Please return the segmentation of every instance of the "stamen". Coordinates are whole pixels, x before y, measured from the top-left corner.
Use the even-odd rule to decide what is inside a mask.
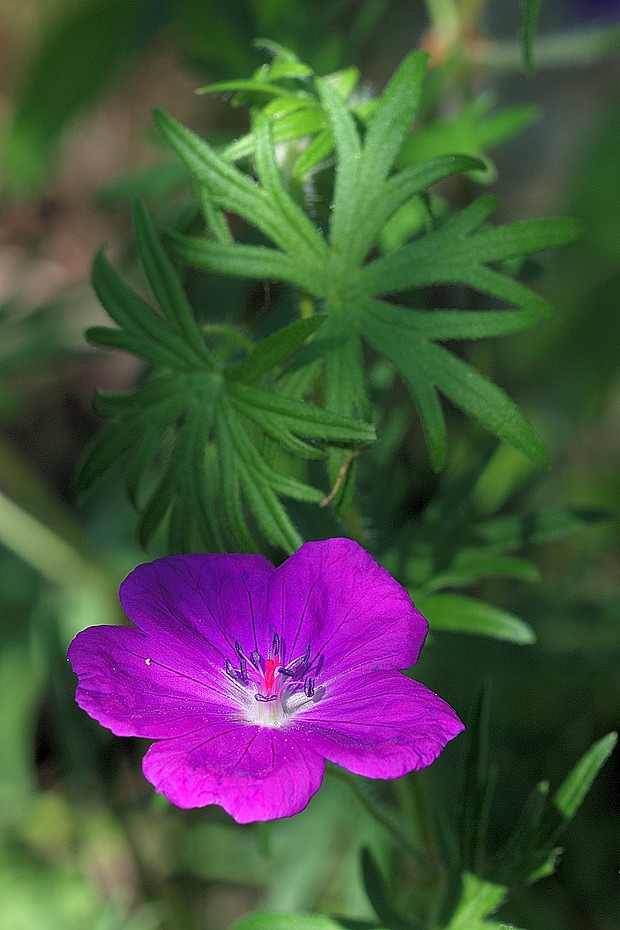
[[[290,718],[305,707],[321,699],[325,691],[323,687],[315,688],[317,670],[321,664],[321,656],[311,656],[311,644],[309,643],[303,655],[299,655],[287,664],[283,665],[280,652],[286,650],[286,645],[279,633],[273,633],[267,652],[263,655],[255,648],[247,657],[239,642],[234,640],[234,648],[238,658],[238,663],[225,660],[225,673],[236,685],[236,697],[246,708],[248,720],[261,726],[283,727]],[[275,703],[270,711],[250,710],[252,697],[260,705]],[[307,673],[312,669],[313,675]]]
[[[311,647],[309,643],[306,652],[304,656],[298,657],[290,662],[287,666],[281,667],[277,670],[287,676],[292,677],[301,676],[301,673],[308,667],[310,658]]]
[[[247,671],[242,666],[241,671],[234,668],[230,662],[227,659],[225,662],[225,670],[227,675],[235,681],[240,682],[244,684],[248,683],[247,675]]]

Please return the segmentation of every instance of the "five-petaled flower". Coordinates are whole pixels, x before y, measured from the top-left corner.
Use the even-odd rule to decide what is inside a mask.
[[[454,711],[433,692],[400,672],[416,662],[428,628],[406,591],[354,541],[342,538],[307,543],[276,569],[263,556],[236,554],[192,554],[163,558],[137,567],[120,586],[120,602],[135,627],[102,626],[85,629],[72,642],[68,654],[79,681],[75,700],[92,717],[117,734],[155,739],[143,761],[144,776],[175,805],[185,808],[219,804],[240,823],[290,816],[302,810],[321,784],[326,759],[360,775],[390,779],[429,765],[464,727]]]

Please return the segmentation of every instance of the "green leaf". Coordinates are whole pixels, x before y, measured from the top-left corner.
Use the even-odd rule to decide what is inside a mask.
[[[515,826],[506,844],[496,856],[492,869],[493,878],[499,882],[514,883],[519,880],[534,880],[530,877],[549,860],[549,849],[539,849],[540,824],[548,798],[549,790],[549,782],[541,781],[530,794],[520,812]],[[552,855],[555,859],[555,850]]]
[[[261,120],[256,140],[261,153],[261,168],[268,181],[269,189],[257,185],[255,181],[228,163],[205,141],[161,111],[155,110],[154,116],[161,134],[197,178],[207,186],[214,204],[218,207],[236,213],[260,230],[285,252],[295,255],[299,262],[323,263],[326,257],[326,247],[321,235],[280,184],[272,187],[273,173],[270,163],[275,156],[266,156],[268,125]]]
[[[144,358],[157,363],[170,365],[186,370],[204,362],[204,355],[197,352],[194,343],[190,345],[184,337],[171,329],[166,320],[158,314],[124,282],[104,257],[100,251],[93,262],[92,281],[94,290],[103,306],[112,318],[123,330],[122,347],[128,346],[128,351],[136,351],[128,342],[132,336],[141,347],[139,354]],[[86,333],[90,339],[110,345],[114,344],[113,331],[94,326]]]
[[[295,163],[293,170],[293,176],[297,178],[301,178],[308,174],[319,165],[327,160],[331,154],[334,146],[332,133],[330,129],[326,128],[318,131],[305,150],[299,157]]]
[[[42,31],[42,41],[28,68],[14,104],[14,114],[8,135],[3,141],[5,149],[3,170],[8,176],[9,182],[19,189],[28,190],[40,183],[47,167],[46,163],[68,122],[94,102],[134,48],[136,36],[144,32],[143,3],[138,0],[94,0],[87,4],[63,6]]]
[[[272,544],[280,547],[287,551],[293,551],[301,545],[303,541],[285,512],[274,492],[302,500],[320,502],[321,492],[294,479],[276,472],[265,463],[247,435],[238,419],[233,416],[231,410],[224,407],[224,414],[227,429],[233,443],[236,477],[261,530]]]
[[[279,213],[282,230],[289,240],[287,250],[297,256],[311,254],[320,259],[325,256],[325,244],[317,228],[292,198],[284,183],[276,161],[269,122],[264,116],[257,120],[254,132],[255,140],[255,158],[257,174],[263,188]]]
[[[368,123],[364,141],[364,148],[362,181],[364,192],[374,184],[379,184],[386,178],[398,155],[409,131],[421,99],[422,85],[428,59],[427,52],[415,51],[404,59],[376,104]]]
[[[434,344],[427,344],[418,356],[419,366],[431,382],[457,406],[474,417],[487,429],[522,452],[537,464],[545,466],[549,464],[548,453],[529,423],[511,399],[499,388],[469,365],[441,347]]]
[[[239,79],[216,82],[198,89],[197,93],[203,94],[210,93],[226,93],[245,92],[251,95],[265,95],[282,96],[286,95],[286,91],[275,84],[267,81],[261,81],[248,79],[244,80]]]
[[[399,370],[410,389],[419,412],[434,466],[440,469],[445,457],[445,430],[443,416],[435,390],[439,390],[455,404],[478,420],[485,428],[514,446],[539,464],[548,464],[546,451],[530,425],[512,401],[497,387],[465,362],[457,358],[445,349],[430,342],[429,338],[448,338],[455,332],[462,336],[477,337],[481,332],[506,333],[529,325],[535,317],[526,312],[525,316],[512,313],[504,319],[501,313],[464,315],[451,311],[434,313],[413,311],[380,301],[367,300],[358,306],[360,329],[367,340]]]
[[[499,311],[429,310],[424,311],[410,310],[396,314],[391,312],[391,305],[377,301],[372,304],[375,314],[387,321],[396,320],[428,339],[437,340],[476,339],[513,334],[525,330],[539,320],[539,315],[528,310],[514,311],[507,310]]]
[[[497,173],[487,154],[487,150],[514,136],[537,118],[538,112],[535,107],[528,105],[515,106],[492,112],[494,102],[492,94],[482,94],[476,98],[466,103],[446,119],[437,119],[416,126],[415,131],[406,140],[396,161],[399,167],[456,152],[476,157],[479,161],[477,166],[471,170],[470,176],[479,181],[488,183],[494,180]]]
[[[465,587],[470,586],[485,578],[509,578],[521,581],[537,581],[540,577],[540,572],[531,562],[518,557],[493,553],[477,552],[470,552],[463,550],[458,554],[450,568],[424,582],[423,591],[425,596],[446,588]]]
[[[316,292],[316,267],[312,264],[300,264],[295,257],[268,247],[226,243],[221,241],[206,240],[170,232],[168,237],[173,253],[182,261],[194,267],[217,273],[238,277],[286,281],[304,290]]]
[[[582,757],[553,796],[552,803],[548,804],[549,784],[542,781],[532,792],[525,805],[510,839],[498,854],[492,867],[492,873],[499,881],[514,882],[519,880],[533,882],[554,872],[559,853],[557,842],[572,820],[601,768],[617,744],[617,734],[612,732],[595,743]]]
[[[569,774],[552,798],[553,806],[546,813],[542,826],[542,846],[547,847],[554,844],[573,818],[581,805],[599,771],[617,744],[617,733],[611,732],[592,745]]]
[[[372,442],[376,437],[375,431],[372,425],[347,417],[253,386],[232,382],[227,389],[227,393],[241,412],[248,414],[250,407],[260,411],[277,414],[283,428],[304,436],[333,442]]]
[[[448,930],[482,930],[486,927],[508,926],[491,923],[482,922],[487,916],[495,912],[505,898],[508,888],[485,880],[470,872],[464,872],[463,877],[463,888],[461,901],[447,926]]]
[[[572,508],[561,510],[552,510],[497,517],[478,524],[473,531],[474,538],[479,541],[505,551],[520,549],[533,544],[547,543],[561,539],[574,532],[583,530],[587,526],[610,519],[610,513],[601,509],[591,508]]]
[[[296,321],[255,346],[243,362],[217,368],[204,336],[197,325],[174,270],[143,207],[136,206],[135,219],[139,253],[161,312],[157,312],[130,289],[100,254],[92,274],[99,298],[119,325],[119,330],[96,327],[89,335],[99,343],[124,349],[152,362],[157,368],[138,388],[123,395],[100,395],[96,401],[100,414],[114,418],[87,455],[78,484],[84,490],[119,459],[130,459],[125,468],[126,491],[140,512],[138,532],[144,546],[167,520],[170,551],[189,551],[200,541],[209,549],[235,547],[255,552],[254,530],[261,532],[272,544],[291,552],[303,542],[279,499],[284,496],[319,505],[325,492],[273,465],[278,447],[306,460],[326,454],[316,441],[344,449],[374,440],[374,427],[354,418],[318,408],[258,383],[284,364],[325,321],[321,315]],[[269,183],[279,208],[286,209],[286,193],[270,177]],[[265,179],[274,169],[263,152],[261,170]],[[216,248],[229,248],[226,243],[216,242]]]
[[[360,338],[354,329],[349,328],[346,337],[338,339],[338,327],[333,325],[333,319],[328,321],[322,333],[328,340],[333,331],[336,337],[332,346],[327,355],[325,370],[326,376],[325,407],[330,410],[347,410],[368,423],[372,418],[372,408],[364,375],[363,351]],[[351,500],[354,487],[355,463],[348,449],[330,448],[328,455],[328,471],[332,491],[330,497],[334,502],[340,515],[345,513]]]
[[[467,235],[469,231],[462,221],[470,217],[462,214],[458,219],[440,229],[373,261],[362,269],[357,285],[364,293],[376,295],[445,282],[467,284],[479,290],[528,308],[539,309],[546,305],[533,293],[507,276],[486,267],[486,263],[500,261],[535,252],[570,241],[578,235],[579,226],[570,219],[528,221]],[[486,207],[488,202],[486,198],[481,198],[482,206]],[[472,220],[478,220],[477,214],[471,213]]]
[[[190,345],[209,367],[213,367],[213,360],[205,345],[175,270],[158,240],[154,226],[143,204],[136,202],[133,213],[134,229],[139,254],[146,277],[157,303],[171,327]]]
[[[540,4],[540,0],[524,0],[521,19],[521,27],[522,49],[524,63],[527,71],[532,73],[533,69],[533,50],[537,27]]]
[[[118,461],[123,458],[136,443],[136,434],[135,423],[129,422],[120,423],[115,422],[108,424],[101,429],[89,446],[86,456],[80,467],[76,481],[76,493],[80,495],[87,491],[98,478]]]
[[[430,186],[454,174],[472,170],[482,163],[467,156],[450,154],[407,167],[390,177],[381,186],[377,185],[374,189],[374,197],[371,193],[360,211],[360,220],[356,228],[352,233],[351,258],[361,264],[365,258],[374,241],[378,240],[387,222],[400,207],[413,197],[427,191]]]
[[[294,285],[318,303],[327,318],[320,337],[313,342],[314,358],[300,352],[298,366],[307,365],[308,379],[321,377],[316,359],[323,353],[322,388],[326,407],[344,417],[370,419],[362,338],[394,365],[406,381],[418,410],[435,470],[442,467],[446,453],[446,428],[439,394],[540,465],[547,465],[547,451],[523,414],[500,388],[436,341],[485,338],[519,332],[551,310],[545,300],[507,273],[515,259],[570,240],[577,232],[572,220],[534,220],[493,228],[486,225],[497,199],[484,196],[449,218],[428,216],[435,229],[363,264],[395,213],[415,197],[426,197],[429,186],[451,174],[481,169],[481,162],[468,155],[443,153],[426,161],[398,167],[421,95],[426,56],[416,51],[405,59],[381,96],[355,111],[347,101],[350,83],[343,89],[332,77],[317,79],[305,76],[303,87],[271,101],[257,120],[244,152],[254,152],[258,181],[230,165],[231,148],[220,155],[198,137],[162,113],[155,114],[162,133],[207,191],[214,210],[237,213],[273,243],[273,247],[239,244],[213,230],[216,240],[171,236],[176,256],[197,267],[228,275],[280,280]],[[317,119],[314,132],[322,133],[321,157],[333,142],[337,157],[327,242],[291,197],[273,149],[286,119],[298,120],[295,133],[308,118]],[[418,311],[376,299],[379,295],[449,283],[468,286],[512,305],[503,312]],[[352,493],[351,452],[333,447],[328,452],[329,474],[341,511]],[[289,447],[296,441],[291,420],[287,424]],[[275,439],[273,422],[266,431]]]
[[[332,247],[332,265],[339,270],[348,267],[347,256],[347,247],[356,222],[361,190],[361,162],[362,150],[360,140],[353,117],[340,96],[327,82],[319,82],[318,86],[322,101],[329,115],[337,156],[333,203],[329,224],[330,240]]]
[[[460,834],[461,861],[464,868],[469,872],[476,873],[480,871],[484,859],[491,801],[495,785],[496,773],[489,763],[488,753],[490,700],[489,685],[481,687],[471,719],[467,721],[467,736],[463,786],[461,793]],[[468,883],[463,875],[463,893],[461,899],[463,905],[469,898],[475,901],[475,896],[471,894],[472,883]],[[475,911],[470,907],[469,916],[483,917],[490,912],[482,907]]]
[[[326,318],[324,315],[316,314],[311,317],[300,319],[280,329],[257,345],[244,361],[236,365],[229,366],[226,373],[227,378],[234,381],[245,382],[256,381],[263,375],[275,369],[292,356],[303,344],[324,322]]]
[[[531,628],[524,621],[502,609],[481,601],[460,594],[440,593],[416,598],[416,604],[429,622],[431,629],[470,634],[483,635],[521,645],[530,644],[535,641],[535,635]]]
[[[355,267],[361,262],[381,227],[382,217],[374,218],[374,209],[382,200],[382,187],[408,132],[420,98],[421,85],[427,58],[424,52],[415,52],[406,58],[377,102],[369,121],[363,149],[352,117],[340,95],[326,82],[318,82],[319,91],[330,120],[338,159],[334,192],[334,205],[330,219],[330,235],[333,251],[332,272],[337,276],[346,266]]]
[[[278,102],[278,110],[272,116],[272,128],[273,140],[275,144],[284,144],[308,137],[316,136],[326,131],[327,119],[315,100],[306,101],[291,100],[288,107],[284,107],[284,99],[280,98]],[[223,153],[223,157],[229,161],[236,161],[254,154],[256,142],[254,134],[250,133],[230,144]],[[333,140],[329,131],[330,145],[328,155],[333,149]],[[270,108],[266,107],[265,112],[270,115]]]
[[[243,551],[256,551],[256,545],[248,527],[242,505],[240,482],[234,445],[228,426],[228,421],[224,412],[218,407],[215,413],[214,421],[220,471],[222,497],[221,501],[226,520],[228,534]]]
[[[282,912],[263,912],[247,915],[235,924],[233,930],[345,930],[348,926],[352,930],[350,921],[342,921],[322,915],[281,913]],[[364,930],[364,926],[368,926],[368,930],[387,930],[373,925],[356,924],[359,930]]]

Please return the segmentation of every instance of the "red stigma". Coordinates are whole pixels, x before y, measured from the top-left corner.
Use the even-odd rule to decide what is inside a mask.
[[[267,692],[271,691],[274,684],[276,668],[280,666],[280,659],[277,654],[274,659],[268,658],[265,659],[265,685]]]

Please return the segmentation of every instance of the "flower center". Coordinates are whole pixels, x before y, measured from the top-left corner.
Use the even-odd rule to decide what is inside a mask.
[[[275,633],[272,642],[265,658],[257,651],[253,651],[249,657],[245,655],[239,643],[234,642],[239,668],[227,660],[225,666],[226,674],[234,685],[233,695],[240,703],[244,718],[248,723],[277,728],[283,727],[292,716],[306,707],[317,702],[323,696],[324,688],[315,688],[315,679],[310,674],[310,643],[304,655],[293,659],[288,664],[284,664],[285,645]]]

